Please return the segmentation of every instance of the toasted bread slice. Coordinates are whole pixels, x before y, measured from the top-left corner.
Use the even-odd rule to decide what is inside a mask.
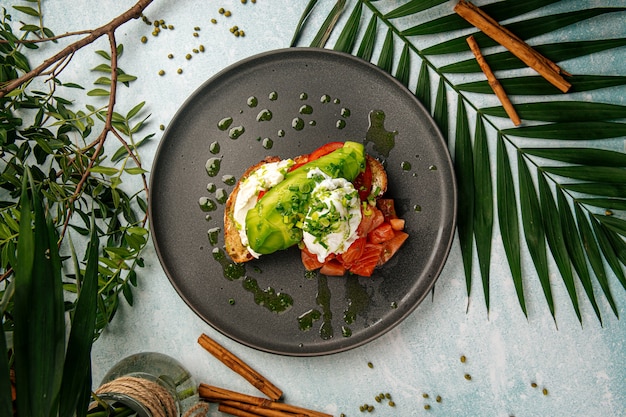
[[[240,237],[234,218],[234,209],[235,203],[241,182],[264,164],[281,161],[281,158],[273,156],[265,159],[247,169],[238,181],[233,190],[230,194],[225,206],[224,213],[224,234],[225,248],[226,252],[234,262],[239,263],[247,262],[255,258],[242,243]],[[376,197],[382,196],[386,190],[388,181],[386,172],[382,164],[373,157],[366,155],[366,159],[372,171],[372,190],[378,190]],[[302,161],[306,161],[307,155],[292,158],[296,164]]]

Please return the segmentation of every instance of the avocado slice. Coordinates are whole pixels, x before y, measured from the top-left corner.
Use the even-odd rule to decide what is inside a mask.
[[[310,193],[321,179],[308,176],[309,171],[316,168],[333,178],[344,178],[349,181],[353,181],[365,168],[366,163],[364,146],[356,142],[346,141],[343,147],[306,164],[286,174],[284,180],[266,192],[246,215],[246,231],[251,249],[260,254],[268,254],[291,247],[302,240],[302,221],[308,209],[310,203]]]

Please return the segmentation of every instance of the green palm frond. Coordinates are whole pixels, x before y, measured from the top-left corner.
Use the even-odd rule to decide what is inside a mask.
[[[430,111],[452,149],[459,189],[458,232],[469,298],[475,269],[479,270],[486,306],[489,311],[490,268],[493,234],[499,233],[521,309],[527,315],[524,277],[536,276],[552,317],[556,320],[550,273],[555,266],[577,318],[582,322],[581,303],[587,301],[602,324],[600,302],[603,298],[617,317],[618,312],[612,293],[612,273],[625,291],[626,240],[626,153],[615,149],[626,135],[626,106],[589,99],[591,92],[626,86],[626,74],[604,74],[604,68],[587,67],[586,73],[569,76],[572,87],[571,94],[564,95],[537,74],[527,70],[521,61],[455,14],[448,0],[408,0],[399,5],[397,1],[352,0],[333,2],[334,6],[315,38],[306,46],[325,47],[349,53],[374,63],[407,86],[415,82],[414,93]],[[482,9],[554,62],[563,62],[608,51],[624,54],[625,34],[606,39],[593,37],[605,18],[624,18],[626,7],[572,7],[572,3],[549,0],[505,0],[485,5]],[[512,128],[502,106],[481,106],[493,93],[464,40],[471,33],[485,52],[485,57],[514,103],[524,125]],[[584,26],[583,39],[566,40],[573,25]],[[522,271],[523,260],[528,255],[535,271]],[[301,39],[305,26],[300,24],[293,39]],[[571,144],[594,141],[594,148]],[[455,131],[449,131],[449,120],[455,120]],[[478,266],[472,265],[474,251],[477,255]],[[491,170],[490,159],[495,160],[495,172]],[[306,15],[316,12],[307,7]]]

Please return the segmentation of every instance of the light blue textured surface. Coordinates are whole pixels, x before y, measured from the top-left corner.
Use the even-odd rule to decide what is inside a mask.
[[[255,390],[203,350],[195,341],[202,332],[209,334],[281,387],[288,402],[334,414],[360,415],[359,406],[364,403],[376,404],[375,416],[626,416],[626,322],[614,317],[605,301],[599,305],[605,321],[601,328],[587,300],[581,300],[583,326],[577,320],[560,279],[553,273],[552,288],[557,305],[558,330],[548,310],[538,283],[532,276],[526,289],[530,317],[526,319],[519,308],[500,239],[496,237],[492,262],[491,313],[486,313],[477,275],[468,311],[460,251],[456,240],[433,297],[428,299],[400,325],[374,342],[347,352],[329,356],[309,358],[284,357],[259,352],[233,342],[210,328],[185,305],[168,281],[150,244],[145,253],[146,267],[142,270],[133,308],[123,303],[113,321],[93,350],[94,378],[96,385],[111,366],[125,356],[142,351],[159,351],[180,360],[200,381],[256,395]],[[142,151],[143,165],[150,168],[160,135],[159,124],[167,125],[177,108],[201,83],[231,63],[263,51],[289,46],[293,31],[308,0],[261,0],[243,5],[239,0],[191,0],[175,1],[155,0],[144,13],[151,19],[162,19],[176,27],[155,37],[150,35],[151,29],[139,20],[127,23],[116,33],[125,50],[119,65],[127,72],[140,77],[130,88],[121,87],[116,109],[122,114],[144,99],[152,130],[157,132],[157,139]],[[131,6],[132,1],[55,0],[42,2],[47,24],[57,33],[98,27]],[[626,50],[623,48],[563,64],[572,73],[626,74]],[[96,76],[89,70],[101,62],[94,49],[109,49],[103,38],[95,46],[77,53],[72,64],[73,74],[64,73],[63,82],[75,81],[87,86]],[[592,27],[598,37],[625,36],[624,14]],[[592,93],[595,100],[624,104],[626,89],[618,88]],[[556,9],[571,5],[626,6],[626,1],[568,1],[552,6]],[[626,294],[613,276],[611,282],[621,317],[626,317]],[[373,398],[380,392],[391,392],[397,407],[377,404]],[[572,30],[561,31],[564,40],[590,27],[581,23]],[[237,24],[247,35],[236,39],[227,29]],[[223,18],[217,11],[220,6],[233,11],[230,19]],[[311,27],[320,26],[322,13],[312,16]],[[608,144],[624,152],[622,139]],[[190,51],[203,43],[206,52],[195,54]],[[333,1],[320,1],[319,7],[330,9]],[[387,0],[390,9],[403,2]],[[194,27],[200,26],[199,37],[193,37]],[[149,39],[146,45],[138,41],[144,34]],[[183,58],[188,52],[194,56],[190,61]],[[464,364],[458,359],[462,354],[468,358]],[[546,397],[541,391],[544,387],[550,391]],[[183,75],[175,74],[178,67],[183,69]],[[440,394],[442,403],[433,401]],[[162,68],[166,76],[156,74]],[[471,382],[463,377],[471,373]],[[526,271],[534,271],[528,263]]]

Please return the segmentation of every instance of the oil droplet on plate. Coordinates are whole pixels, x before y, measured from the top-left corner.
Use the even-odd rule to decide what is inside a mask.
[[[207,191],[212,193],[216,191],[216,185],[213,183],[208,183],[206,188],[207,190]]]
[[[369,113],[369,127],[366,134],[365,143],[369,142],[373,143],[374,149],[382,155],[388,157],[390,152],[395,145],[395,136],[399,133],[396,131],[387,131],[384,126],[385,114],[382,110],[374,110]]]
[[[278,137],[284,137],[285,135],[285,130],[281,129],[277,132]]]
[[[422,208],[421,206],[416,204],[416,205],[413,206],[413,210],[416,212],[421,212]]]
[[[315,120],[311,120],[310,122],[309,120],[309,125],[312,126],[316,126],[317,122]]]
[[[216,190],[216,199],[218,203],[222,204],[226,203],[226,202],[228,198],[228,194],[224,189],[220,188]]]
[[[331,101],[331,97],[329,95],[325,94],[320,97],[320,102],[323,103],[329,103]]]
[[[292,127],[297,131],[301,131],[304,127],[305,123],[304,122],[301,118],[297,117],[292,120]]]
[[[438,170],[436,169],[438,168],[434,165],[430,165],[432,166],[429,166],[429,170],[434,171]]]
[[[210,177],[212,177],[216,176],[219,172],[221,165],[221,158],[215,157],[207,160],[205,166],[207,173]]]
[[[314,322],[318,321],[321,317],[321,312],[316,309],[312,309],[302,314],[297,318],[300,331],[306,331],[310,330],[313,326]]]
[[[238,139],[245,131],[245,128],[242,126],[238,126],[231,128],[229,132],[229,137],[234,140],[234,139]]]
[[[401,166],[402,170],[407,171],[411,170],[411,163],[407,161],[403,161],[401,164]]]
[[[341,116],[345,118],[350,117],[351,113],[351,111],[350,110],[346,108],[342,108],[341,111]]]
[[[299,97],[300,97],[300,100],[306,100],[308,98],[308,94],[306,92],[302,92],[304,93],[301,93]]]
[[[267,137],[263,139],[262,144],[263,148],[267,149],[271,149],[273,146],[273,140]]]
[[[346,124],[346,121],[342,119],[338,120],[337,119],[336,125],[337,129],[341,129],[345,128]]]
[[[232,175],[223,175],[222,178],[222,182],[226,184],[227,185],[234,185],[236,182],[236,178]]]
[[[269,99],[273,101],[277,100],[278,98],[278,93],[276,91],[272,91],[268,96]]]
[[[258,104],[258,99],[254,96],[250,96],[247,100],[247,105],[251,108],[253,108],[257,106]]]
[[[225,117],[219,121],[217,125],[218,129],[222,130],[223,131],[227,130],[229,128],[233,121],[232,117]]]
[[[340,102],[341,102],[339,98],[335,98],[333,101],[334,104],[340,104]]]
[[[313,113],[313,107],[309,105],[304,105],[300,107],[299,112],[299,113],[304,115],[305,114],[309,115]]]
[[[217,205],[214,201],[207,197],[199,197],[201,198],[197,201],[202,211],[207,212],[213,211],[217,209]]]
[[[272,118],[272,112],[268,109],[264,109],[260,111],[257,116],[256,119],[258,122],[265,121],[270,121]]]
[[[216,154],[220,152],[220,146],[218,142],[216,141],[214,142],[212,142],[209,148],[209,150],[212,154]]]
[[[217,244],[218,240],[219,234],[221,230],[219,227],[215,227],[208,230],[208,234],[209,242],[214,246]]]

